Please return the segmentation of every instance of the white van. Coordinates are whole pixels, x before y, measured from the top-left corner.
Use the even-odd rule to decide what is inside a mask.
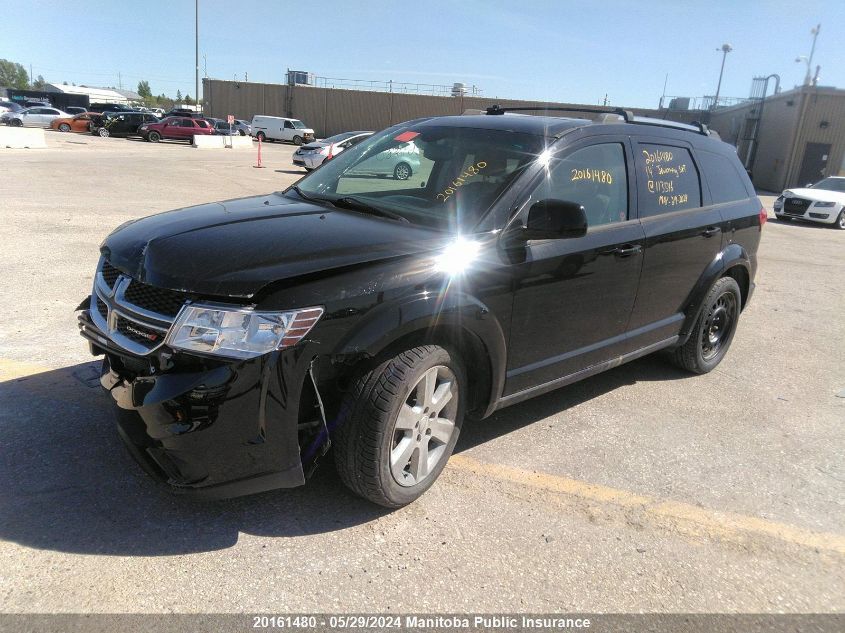
[[[261,115],[254,115],[251,124],[251,134],[262,141],[275,140],[292,142],[296,145],[300,145],[304,142],[310,142],[315,140],[314,130],[307,127],[303,122],[296,119]]]

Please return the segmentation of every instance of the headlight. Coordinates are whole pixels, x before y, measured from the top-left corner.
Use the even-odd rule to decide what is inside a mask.
[[[833,202],[815,202],[813,207],[820,208],[827,208],[832,207],[837,203]]]
[[[275,350],[292,346],[304,338],[317,322],[323,313],[323,308],[315,307],[286,312],[259,312],[251,309],[196,304],[184,307],[167,336],[166,343],[173,348],[242,359],[255,357]]]

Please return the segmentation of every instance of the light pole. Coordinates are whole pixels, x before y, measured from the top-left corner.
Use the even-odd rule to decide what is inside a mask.
[[[726,58],[727,54],[733,50],[731,44],[725,43],[720,48],[716,49],[717,51],[721,50],[723,52],[723,56],[718,83],[717,85],[717,89],[712,108],[714,111],[717,107],[723,75],[725,63]]]
[[[811,77],[812,62],[817,38],[820,31],[820,24],[819,24],[810,31],[813,36],[811,51],[809,57],[803,56],[796,57],[796,63],[805,62],[807,67],[805,76],[804,85],[810,85],[812,80]]]

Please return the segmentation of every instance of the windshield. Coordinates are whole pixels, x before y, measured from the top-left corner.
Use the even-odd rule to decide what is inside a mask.
[[[845,193],[845,178],[826,178],[812,186],[813,189],[819,189],[832,191],[836,192]]]
[[[307,129],[307,126],[301,121],[297,120],[293,120],[291,121],[295,129]]]
[[[526,166],[535,159],[545,145],[545,137],[508,131],[420,124],[392,128],[369,138],[338,155],[318,170],[297,182],[299,190],[310,198],[333,201],[351,197],[378,210],[386,210],[411,222],[445,230],[469,230],[477,224],[495,201]]]

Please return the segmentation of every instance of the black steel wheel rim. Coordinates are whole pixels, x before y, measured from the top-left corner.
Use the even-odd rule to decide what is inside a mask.
[[[710,360],[716,357],[723,349],[733,330],[736,321],[737,303],[735,295],[730,292],[724,292],[708,308],[702,325],[701,336],[701,352],[704,360]]]

